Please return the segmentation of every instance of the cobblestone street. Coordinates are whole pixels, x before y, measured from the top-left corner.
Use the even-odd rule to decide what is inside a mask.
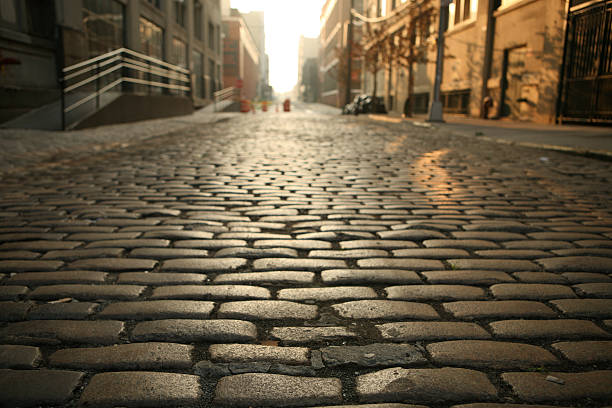
[[[286,114],[226,115],[215,123],[187,125],[178,131],[90,155],[54,157],[55,162],[4,175],[0,190],[0,407],[89,407],[403,407],[497,407],[522,406],[603,407],[612,405],[612,162],[479,140],[428,127],[301,111]]]

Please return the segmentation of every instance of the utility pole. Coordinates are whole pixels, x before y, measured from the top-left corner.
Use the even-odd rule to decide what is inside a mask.
[[[436,75],[435,73],[434,92],[433,98],[429,112],[428,122],[444,122],[443,118],[443,114],[442,104],[440,100],[440,88],[443,71],[444,47],[444,32],[448,18],[448,6],[453,0],[441,0],[439,16],[439,24],[437,46]]]
[[[354,4],[354,0],[350,0],[349,20],[349,24],[347,30],[347,50],[348,52],[346,88],[345,95],[345,104],[351,103],[351,95],[352,73],[352,54],[353,32],[353,14],[352,12]]]

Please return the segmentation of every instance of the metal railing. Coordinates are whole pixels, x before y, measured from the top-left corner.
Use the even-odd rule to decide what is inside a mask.
[[[218,103],[227,100],[235,101],[235,102],[240,100],[240,89],[233,87],[230,87],[217,91],[213,93],[214,101],[214,111],[216,112],[218,109]]]
[[[121,48],[110,52],[70,66],[63,68],[62,73],[62,129],[69,129],[90,114],[95,112],[123,93],[148,94],[181,94],[189,96],[191,92],[190,71],[185,68],[167,63],[161,60],[125,48]]]

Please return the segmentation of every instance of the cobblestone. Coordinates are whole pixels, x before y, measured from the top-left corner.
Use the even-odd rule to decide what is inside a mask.
[[[222,378],[219,382],[215,391],[215,403],[225,406],[248,407],[253,405],[266,406],[299,406],[317,404],[330,404],[342,402],[342,387],[339,379],[296,377],[273,374],[242,374]]]
[[[74,132],[36,132],[38,143],[78,136],[82,143],[98,136],[126,138],[156,128],[155,137],[88,152],[59,152],[51,161],[0,174],[0,300],[0,359],[0,366],[10,372],[18,400],[0,400],[1,406],[220,406],[321,406],[397,408],[420,402],[431,407],[531,407],[546,404],[601,408],[610,403],[609,384],[600,381],[609,374],[611,337],[612,163],[583,157],[543,151],[479,139],[475,144],[441,126],[419,127],[408,121],[382,122],[373,117],[330,116],[320,113],[321,105],[298,105],[291,113],[247,115],[199,112],[191,116]],[[48,381],[43,372],[74,371],[59,382]],[[37,149],[10,160],[29,160],[42,154]],[[59,402],[49,400],[54,385],[63,390]],[[548,374],[564,380],[565,386],[545,380]],[[362,379],[371,378],[372,387],[365,391]]]
[[[93,377],[85,389],[79,401],[82,406],[110,407],[117,406],[172,406],[176,407],[195,406],[203,395],[199,382],[199,377],[192,375],[157,372],[113,372],[97,374]]]
[[[104,370],[159,370],[190,369],[192,364],[191,356],[194,346],[168,343],[141,343],[137,344],[125,344],[94,348],[79,348],[58,350],[49,357],[49,364],[53,367],[78,369],[93,370],[99,371]]]
[[[5,406],[26,407],[31,407],[43,405],[62,405],[68,402],[84,374],[80,372],[59,370],[16,370],[0,369],[0,390],[2,390],[0,397],[0,403]]]
[[[426,369],[412,369],[391,368],[357,377],[357,393],[360,400],[365,402],[392,401],[403,401],[407,400],[415,402],[432,403],[450,402],[470,400],[490,400],[497,397],[497,391],[487,378],[485,374],[477,371],[458,368]]]

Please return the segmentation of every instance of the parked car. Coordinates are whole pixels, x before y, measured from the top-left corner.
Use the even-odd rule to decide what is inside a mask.
[[[341,114],[352,114],[357,115],[361,113],[387,113],[382,97],[373,97],[365,94],[356,96],[354,100],[350,103],[344,106]]]

